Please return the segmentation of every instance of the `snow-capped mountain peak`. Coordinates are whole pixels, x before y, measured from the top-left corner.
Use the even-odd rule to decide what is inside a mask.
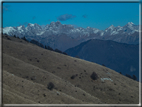
[[[108,31],[109,29],[112,30],[115,28],[114,25],[110,25],[112,26],[108,27]]]
[[[55,22],[56,27],[57,26],[60,26],[62,24],[60,23],[62,22],[59,21]]]
[[[22,28],[22,25],[17,27],[19,31],[20,30],[22,29]]]
[[[110,32],[114,30],[112,29],[116,28],[112,25],[110,26],[104,30],[106,31],[104,32]]]
[[[20,32],[18,33],[21,33],[25,31],[25,27],[26,26],[22,25],[15,28]]]
[[[33,27],[35,25],[30,23],[27,25]]]
[[[129,26],[133,26],[135,24],[132,22],[128,22],[127,26],[128,25]]]
[[[17,30],[12,27],[6,27],[3,29],[3,33],[6,34],[10,35],[12,34]]]
[[[36,29],[37,30],[41,30],[43,28],[41,26],[36,23],[34,24],[29,23],[26,28],[27,31]]]
[[[135,23],[129,22],[123,27],[124,32],[128,32],[126,33],[131,34],[135,32],[136,31],[137,32],[139,27],[135,25],[133,24]]]
[[[57,27],[61,25],[62,24],[58,21],[56,22],[51,22],[49,26],[52,27]]]
[[[116,27],[116,31],[120,31],[124,29],[122,28],[124,27],[118,26]]]
[[[43,28],[41,26],[36,23],[34,25],[35,29],[37,29],[41,30]]]

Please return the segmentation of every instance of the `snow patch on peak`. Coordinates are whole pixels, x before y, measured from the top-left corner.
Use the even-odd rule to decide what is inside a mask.
[[[50,25],[53,26],[55,25],[55,22],[51,22]]]
[[[34,26],[34,24],[29,23],[30,26]]]
[[[17,27],[17,28],[20,33],[24,32],[22,28],[22,26],[21,26]]]
[[[132,22],[128,22],[129,27],[130,26],[134,25],[134,23]]]
[[[16,28],[18,28],[18,30],[20,30],[22,29],[22,26],[20,26]]]
[[[115,28],[112,24],[108,29],[114,30],[113,29]]]
[[[100,36],[103,36],[104,35],[104,31],[103,33],[102,31]]]
[[[113,31],[115,27],[112,25],[110,27],[106,28],[105,32],[112,31]]]
[[[97,28],[95,31],[94,29],[94,33],[98,33],[99,31]]]
[[[115,35],[119,33],[117,31],[113,31],[111,34],[111,35]]]
[[[124,28],[120,26],[119,26],[115,27],[117,28],[117,31],[120,31]]]
[[[125,31],[126,29],[129,30],[127,29],[134,30],[135,30],[135,26],[134,23],[130,22],[129,22],[123,27]]]
[[[42,31],[42,32],[35,34],[37,35],[41,35],[46,31]]]
[[[87,28],[88,29],[90,29],[89,25]]]
[[[3,30],[4,35],[5,33],[8,34],[11,32],[16,31],[13,27],[5,27]]]

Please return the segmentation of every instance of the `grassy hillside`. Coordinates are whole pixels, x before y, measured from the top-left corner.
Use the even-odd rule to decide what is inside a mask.
[[[138,82],[124,76],[110,69],[105,67],[98,64],[75,58],[58,53],[44,49],[32,44],[20,39],[15,38],[3,35],[3,47],[2,45],[3,58],[2,62],[3,64],[3,104],[11,104],[18,103],[16,104],[26,103],[30,103],[34,104],[38,103],[49,104],[102,104],[106,103],[111,104],[138,104],[139,102],[138,92],[139,88],[138,86]],[[93,80],[90,76],[94,71],[98,76],[97,80]],[[53,89],[49,90],[49,83],[53,83],[54,85]],[[107,78],[110,80],[105,80]]]

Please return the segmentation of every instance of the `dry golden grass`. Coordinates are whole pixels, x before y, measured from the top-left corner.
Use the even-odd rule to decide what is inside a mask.
[[[105,67],[98,64],[75,58],[58,53],[44,49],[32,44],[26,42],[20,39],[9,37],[12,40],[8,40],[4,35],[3,40],[3,63],[2,61],[3,67],[3,103],[6,104],[11,103],[9,104],[19,103],[17,104],[24,103],[30,103],[34,104],[38,103],[49,104],[106,104],[104,103],[111,104],[139,104],[139,86],[138,88],[139,83],[118,73],[117,72]],[[52,82],[56,87],[52,90],[47,89],[47,83]],[[96,80],[91,80],[90,75],[94,72],[100,77]],[[101,81],[101,78],[109,78],[114,81],[107,80]],[[71,79],[71,75],[78,75],[73,79]],[[35,80],[31,80],[32,77]],[[18,101],[15,99],[19,99]]]

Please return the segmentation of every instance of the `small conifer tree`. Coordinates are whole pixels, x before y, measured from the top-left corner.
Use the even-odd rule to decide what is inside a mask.
[[[48,45],[47,49],[53,51],[53,49],[49,46]]]
[[[45,44],[45,49],[47,49],[46,45]]]
[[[17,38],[16,37],[15,34],[13,37]]]
[[[137,80],[137,78],[134,74],[132,78],[135,80]]]

